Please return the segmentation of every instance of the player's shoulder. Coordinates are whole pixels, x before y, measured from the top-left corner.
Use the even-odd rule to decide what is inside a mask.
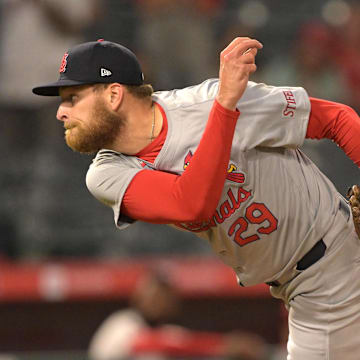
[[[100,167],[98,166],[109,164],[118,164],[116,165],[124,164],[124,166],[129,165],[137,161],[136,160],[133,156],[127,156],[123,154],[113,150],[105,149],[103,149],[99,151],[93,159],[90,168]]]
[[[211,78],[199,84],[180,89],[175,89],[167,91],[156,91],[153,96],[155,101],[159,101],[165,103],[169,111],[180,107],[185,107],[197,105],[208,102],[213,102],[218,91],[219,83],[219,78]],[[275,86],[263,83],[251,81],[248,81],[247,87],[242,97],[242,102],[246,102],[255,98],[264,98],[270,95],[282,94],[284,91],[288,91],[305,92],[303,88],[298,87],[280,86]]]
[[[295,91],[302,90],[300,91],[305,91],[304,89],[300,87],[286,86],[277,86],[265,83],[250,81],[249,81],[247,85],[247,87],[245,91],[244,96],[252,95],[255,93],[264,94],[264,95],[268,94],[281,92],[289,90]]]
[[[205,80],[205,81],[199,84],[187,87],[180,89],[175,89],[167,91],[158,91],[154,93],[153,97],[155,101],[159,101],[165,103],[169,111],[170,110],[180,107],[186,107],[195,105],[207,102],[212,102],[215,98],[218,90],[219,80],[216,78]]]
[[[104,173],[107,169],[108,170],[112,168],[122,169],[141,168],[141,164],[139,162],[136,157],[131,156],[127,156],[113,150],[105,149],[101,149],[96,155],[93,159],[88,169],[86,177],[89,178],[96,176],[100,173]]]
[[[283,104],[293,103],[297,105],[304,105],[307,109],[309,102],[309,97],[305,89],[301,87],[281,86],[277,86],[249,81],[246,90],[239,101],[239,105],[244,111],[244,107],[250,110],[258,111],[259,109],[263,110],[267,106],[283,106]]]
[[[91,166],[94,167],[98,166],[105,163],[117,162],[117,161],[121,160],[122,154],[118,152],[111,150],[105,149],[103,149],[99,151],[98,152],[94,158],[93,158]]]
[[[90,165],[86,174],[86,184],[91,193],[97,193],[99,188],[103,184],[111,182],[111,185],[118,183],[124,184],[138,172],[142,169],[141,164],[137,158],[132,156],[127,156],[112,150],[103,149],[98,152]]]

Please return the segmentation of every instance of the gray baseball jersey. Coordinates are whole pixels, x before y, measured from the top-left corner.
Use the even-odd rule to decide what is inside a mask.
[[[241,285],[245,286],[272,281],[276,279],[289,280],[297,263],[329,229],[339,208],[341,197],[331,183],[299,149],[305,137],[310,110],[310,101],[304,88],[275,87],[249,82],[246,90],[238,104],[240,115],[234,136],[227,177],[219,203],[213,216],[208,222],[198,223],[176,224],[180,228],[195,232],[198,236],[207,240],[222,260],[233,268]],[[164,108],[168,123],[168,131],[165,144],[153,164],[146,164],[147,168],[179,174],[183,172],[200,142],[218,87],[218,79],[210,79],[199,85],[179,90],[156,92],[152,98]],[[143,169],[144,160],[105,149],[98,153],[89,169],[86,180],[88,188],[95,197],[113,209],[116,224],[120,229],[133,222],[120,213],[121,202],[127,187],[134,176]],[[203,182],[208,180],[203,173]]]

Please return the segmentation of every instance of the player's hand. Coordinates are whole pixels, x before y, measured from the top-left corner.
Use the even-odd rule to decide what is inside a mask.
[[[216,99],[222,106],[231,110],[235,110],[237,102],[238,102],[245,90],[249,79],[249,76],[256,71],[255,58],[258,50],[263,47],[259,41],[246,37],[237,37],[221,52],[220,59],[219,82],[219,90]]]
[[[360,186],[356,185],[353,185],[349,190],[347,194],[351,208],[353,217],[353,220],[356,232],[359,238],[360,238]]]

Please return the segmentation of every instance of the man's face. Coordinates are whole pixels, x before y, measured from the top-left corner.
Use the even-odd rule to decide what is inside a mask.
[[[61,103],[58,109],[57,116],[58,120],[63,121],[65,129],[65,137],[67,145],[75,151],[88,154],[94,153],[103,148],[109,148],[114,142],[121,130],[124,120],[119,114],[113,112],[107,108],[103,89],[98,89],[95,91],[93,86],[73,86],[60,88]]]

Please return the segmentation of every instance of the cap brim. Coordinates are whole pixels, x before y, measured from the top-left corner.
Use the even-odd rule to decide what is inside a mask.
[[[33,88],[32,91],[34,94],[44,96],[59,96],[59,88],[61,87],[70,86],[74,86],[85,85],[89,83],[79,81],[64,79],[56,82],[41,86]]]

